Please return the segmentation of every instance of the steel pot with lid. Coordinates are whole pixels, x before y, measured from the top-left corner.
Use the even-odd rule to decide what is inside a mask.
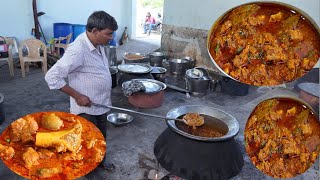
[[[188,90],[194,95],[206,95],[208,89],[209,89],[211,81],[212,81],[212,77],[209,76],[209,74],[205,68],[195,67],[197,68],[190,69],[186,71],[186,79]]]
[[[162,67],[162,62],[164,58],[164,54],[161,52],[151,52],[150,54],[149,52],[150,61],[150,65],[156,67]]]
[[[170,72],[171,74],[176,75],[180,75],[184,76],[187,69],[189,69],[193,67],[193,64],[194,62],[188,59],[183,58],[181,59],[173,59],[169,60]]]

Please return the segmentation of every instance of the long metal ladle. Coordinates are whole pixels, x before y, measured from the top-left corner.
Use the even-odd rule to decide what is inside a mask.
[[[140,112],[128,109],[117,107],[106,105],[99,104],[93,103],[91,105],[99,107],[101,107],[113,109],[129,112],[142,115],[151,117],[164,119],[171,120],[179,121],[184,123],[187,124],[187,122],[183,119],[179,119],[171,118],[163,116],[162,116],[151,114]]]

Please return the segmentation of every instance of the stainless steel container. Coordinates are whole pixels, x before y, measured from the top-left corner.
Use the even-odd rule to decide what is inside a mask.
[[[162,67],[162,63],[164,58],[164,54],[161,52],[151,52],[150,54],[149,52],[150,61],[150,65],[156,67]]]
[[[187,69],[190,69],[194,67],[195,67],[196,63],[195,59],[191,58],[193,57],[186,56],[186,57],[181,58],[189,61],[190,61],[189,65],[191,66]]]
[[[189,60],[185,59],[171,59],[170,61],[169,59],[170,72],[171,74],[176,75],[180,75],[184,76],[186,72],[187,69],[191,69],[189,68],[192,67],[193,62]]]
[[[111,46],[109,45],[104,47],[107,59],[108,59],[109,65],[110,66],[117,66],[117,59],[116,48],[118,47],[114,46]]]
[[[165,79],[167,70],[165,68],[161,67],[153,67],[153,71],[152,69],[151,73],[155,80],[162,81],[160,82],[165,82]]]
[[[141,53],[126,53],[128,52],[124,53],[123,57],[124,61],[126,64],[135,63],[144,63],[148,64],[150,63],[150,59],[149,56]]]
[[[206,69],[202,68],[195,68],[193,69],[191,69],[187,70],[186,77],[187,87],[190,92],[194,95],[200,95],[198,96],[206,95],[211,83],[212,79],[209,75]],[[203,75],[198,77],[196,76],[192,76],[190,75],[193,74],[188,72],[194,70],[194,69],[199,70],[201,71]]]

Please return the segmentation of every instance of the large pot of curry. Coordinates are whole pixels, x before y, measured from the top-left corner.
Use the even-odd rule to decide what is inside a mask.
[[[79,116],[63,112],[38,112],[21,117],[9,125],[0,136],[0,157],[7,167],[19,175],[29,179],[52,179],[56,180],[63,179],[75,179],[85,175],[97,167],[104,157],[106,150],[106,145],[104,137],[97,127],[89,121]]]
[[[217,68],[226,76],[246,84],[260,86],[268,86],[277,85],[292,81],[304,75],[315,66],[320,56],[320,32],[319,28],[312,18],[301,10],[293,6],[278,2],[264,2],[258,1],[240,5],[229,10],[218,18],[210,30],[207,39],[207,49],[210,57]]]
[[[320,149],[320,123],[317,115],[313,109],[304,101],[295,97],[285,96],[273,97],[262,101],[256,106],[250,115],[246,124],[244,133],[245,145],[246,151],[250,159],[255,166],[264,173],[275,178],[291,178],[303,173],[313,165],[319,155]]]

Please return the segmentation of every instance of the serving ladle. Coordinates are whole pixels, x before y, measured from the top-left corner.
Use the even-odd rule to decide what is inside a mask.
[[[118,110],[129,112],[142,115],[151,117],[164,119],[168,120],[172,120],[182,122],[189,126],[201,126],[204,122],[200,125],[201,124],[197,124],[191,125],[193,124],[189,123],[184,119],[171,118],[163,116],[162,116],[151,114],[141,112],[132,110],[131,109],[127,109],[113,106],[105,105],[93,103],[91,105],[98,107],[102,107],[107,108]]]

